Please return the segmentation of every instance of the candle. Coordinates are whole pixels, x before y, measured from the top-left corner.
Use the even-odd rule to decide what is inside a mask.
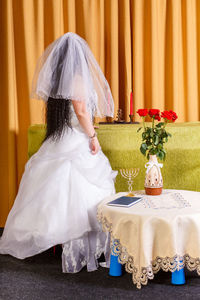
[[[130,97],[130,115],[133,115],[133,93],[131,90]]]

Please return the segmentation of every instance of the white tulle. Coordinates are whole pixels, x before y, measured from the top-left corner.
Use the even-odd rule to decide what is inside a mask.
[[[87,265],[89,271],[97,269],[97,259],[103,251],[108,258],[107,236],[102,231],[101,226],[96,217],[97,207],[101,200],[115,192],[114,185],[114,179],[117,173],[112,170],[108,160],[101,150],[96,155],[92,155],[89,146],[89,139],[82,130],[74,113],[72,120],[73,129],[67,129],[62,138],[58,142],[54,142],[50,139],[44,142],[38,152],[32,156],[26,165],[17,196],[8,217],[2,237],[0,240],[0,254],[9,254],[21,259],[37,254],[55,245],[59,244],[63,244],[63,272],[76,272],[80,270],[82,266]]]
[[[71,100],[76,100],[85,101],[90,111],[95,116],[101,117],[108,116],[113,117],[114,111],[114,105],[111,91],[107,81],[88,45],[81,37],[74,33],[66,33],[51,44],[47,48],[39,59],[34,76],[32,85],[31,98],[40,99],[47,101],[49,97],[56,98],[61,98]]]
[[[110,236],[108,232],[105,239],[105,232],[100,232],[92,231],[86,233],[81,238],[68,242],[63,245],[62,260],[62,271],[68,273],[72,273],[79,272],[83,267],[87,265],[87,271],[95,271],[98,267],[98,262],[97,260],[103,252],[105,256],[106,265],[104,262],[104,267],[109,267],[110,255]]]

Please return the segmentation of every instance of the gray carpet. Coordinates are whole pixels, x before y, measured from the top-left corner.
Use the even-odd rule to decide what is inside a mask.
[[[0,255],[0,300],[20,300],[24,299],[31,300],[46,300],[69,299],[71,300],[82,299],[157,299],[161,300],[168,299],[200,299],[200,279],[195,272],[186,272],[187,280],[187,284],[182,286],[172,286],[170,282],[170,273],[160,272],[155,276],[154,280],[149,281],[148,285],[138,291],[132,283],[131,274],[124,273],[122,277],[116,278],[108,276],[108,269],[101,268],[97,271],[89,273],[84,268],[80,273],[74,274],[63,274],[61,268],[61,259],[60,254],[61,250],[58,247],[56,257],[51,249],[41,254],[24,260],[19,260],[7,255]]]

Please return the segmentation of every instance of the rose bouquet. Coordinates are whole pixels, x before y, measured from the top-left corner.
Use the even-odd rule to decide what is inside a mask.
[[[166,154],[166,152],[164,148],[164,144],[168,141],[168,138],[172,136],[171,135],[170,133],[166,131],[166,125],[170,122],[174,122],[178,118],[176,113],[172,110],[160,112],[160,110],[158,109],[138,109],[137,113],[138,113],[140,117],[142,117],[143,122],[143,126],[138,129],[138,133],[143,127],[142,137],[142,143],[140,149],[141,153],[149,159],[151,154],[152,155],[156,155],[160,160],[165,160]],[[148,115],[151,119],[152,123],[150,127],[145,125],[145,119]],[[160,120],[163,119],[162,121]]]

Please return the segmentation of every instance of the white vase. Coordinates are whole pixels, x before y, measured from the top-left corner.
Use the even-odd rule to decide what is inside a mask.
[[[159,163],[158,163],[156,155],[150,155],[150,157],[149,162],[145,164],[146,169],[147,168],[146,172],[145,181],[145,186],[144,184],[146,194],[149,195],[160,195],[162,192],[163,185],[163,181],[161,171],[160,169],[163,165]]]

